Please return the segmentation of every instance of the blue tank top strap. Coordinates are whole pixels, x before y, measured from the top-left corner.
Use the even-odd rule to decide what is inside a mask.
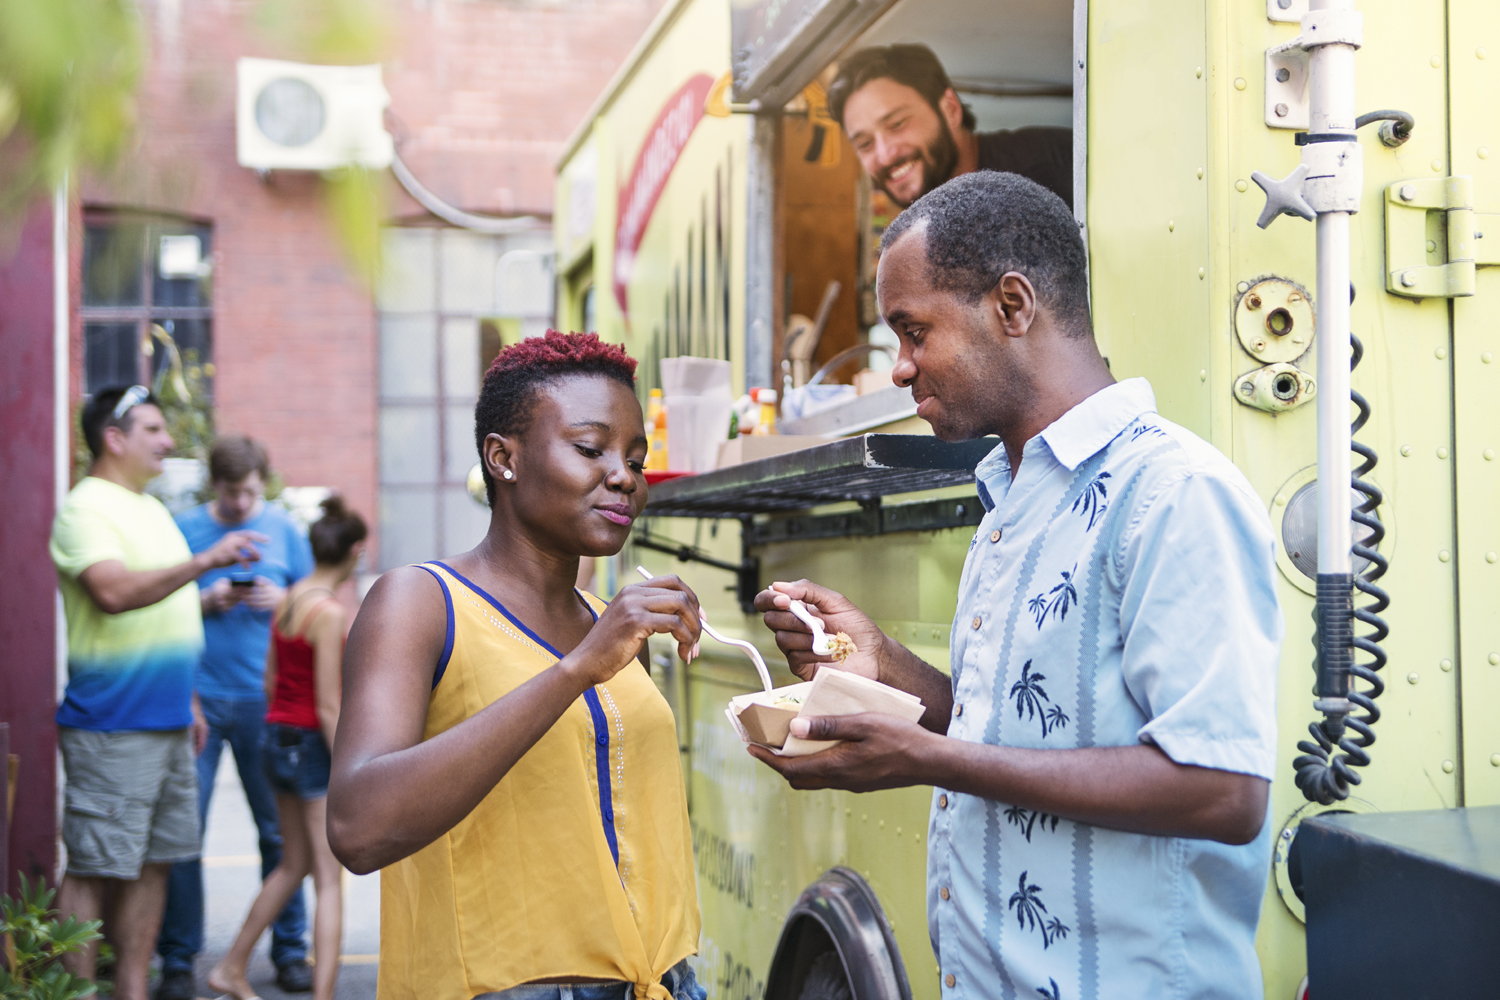
[[[445,642],[443,650],[434,672],[432,688],[436,688],[447,668],[453,651],[455,639],[455,614],[452,596],[444,577],[428,564],[418,564],[418,568],[425,570],[438,582],[442,590],[445,602],[446,620]],[[440,562],[434,565],[441,566]]]

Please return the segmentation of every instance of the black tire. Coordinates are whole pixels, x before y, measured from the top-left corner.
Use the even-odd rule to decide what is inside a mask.
[[[818,956],[810,966],[796,1000],[853,1000],[853,993],[845,973],[841,959],[836,951],[829,950]]]
[[[900,953],[877,897],[862,876],[849,869],[838,867],[828,870],[801,892],[786,918],[766,977],[765,1000],[913,1000]]]

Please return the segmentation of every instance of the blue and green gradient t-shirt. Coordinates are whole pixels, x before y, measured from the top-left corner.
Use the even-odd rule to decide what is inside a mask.
[[[109,732],[183,729],[190,726],[193,674],[205,642],[197,583],[187,584],[156,604],[112,616],[99,609],[77,579],[88,566],[116,560],[135,572],[180,565],[193,557],[184,536],[160,501],[99,478],[86,477],[69,494],[54,522],[49,551],[57,568],[67,622],[69,681],[55,720],[59,726]]]

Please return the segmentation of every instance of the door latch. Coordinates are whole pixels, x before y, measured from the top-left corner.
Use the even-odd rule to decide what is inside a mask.
[[[1313,399],[1317,391],[1316,379],[1293,363],[1283,362],[1268,365],[1236,377],[1234,398],[1243,405],[1275,414],[1292,410]]]
[[[1426,178],[1401,181],[1387,187],[1385,197],[1387,292],[1409,298],[1436,298],[1465,297],[1476,293],[1476,267],[1500,265],[1500,214],[1476,213],[1473,208],[1472,177],[1459,175],[1443,178]]]

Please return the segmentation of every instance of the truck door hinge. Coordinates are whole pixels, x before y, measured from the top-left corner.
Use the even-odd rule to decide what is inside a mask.
[[[1473,206],[1473,181],[1468,175],[1400,181],[1387,187],[1385,200],[1387,292],[1408,298],[1463,297],[1476,294],[1476,267],[1500,265],[1500,214],[1475,213]]]

